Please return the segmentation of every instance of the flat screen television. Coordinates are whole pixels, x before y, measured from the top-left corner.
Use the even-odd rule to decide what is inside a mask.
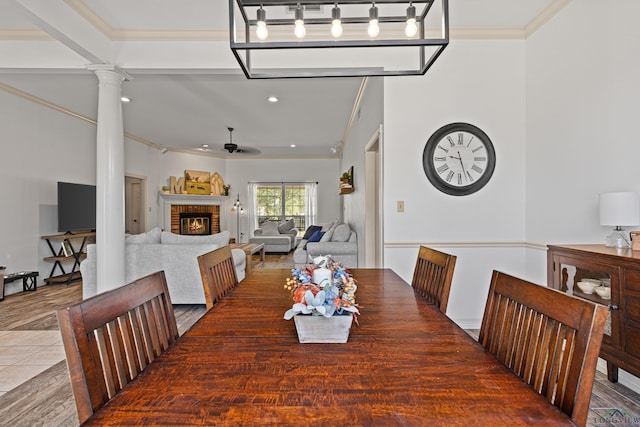
[[[96,187],[92,185],[78,184],[62,182],[58,182],[57,194],[58,204],[58,231],[63,232],[85,230],[94,230],[96,227]]]

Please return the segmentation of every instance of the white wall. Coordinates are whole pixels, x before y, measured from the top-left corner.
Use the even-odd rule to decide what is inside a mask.
[[[640,31],[636,21],[640,13],[640,3],[635,0],[619,0],[611,3],[594,0],[573,1],[527,41],[527,81],[526,222],[526,240],[544,243],[602,243],[610,230],[599,225],[598,208],[598,193],[614,191],[640,191],[640,170],[637,166],[640,150],[635,124],[640,108],[640,58],[637,54]],[[546,273],[545,257],[538,251],[528,251],[528,276],[544,277]],[[640,380],[621,370],[620,383],[640,391]]]
[[[327,222],[341,217],[340,206],[340,201],[337,195],[337,188],[339,180],[338,159],[290,159],[286,160],[268,159],[232,159],[227,161],[228,177],[225,182],[232,185],[230,192],[232,196],[228,202],[227,208],[231,209],[234,198],[239,194],[241,203],[247,206],[248,188],[248,182],[318,182],[318,223]],[[240,231],[243,235],[240,240],[247,242],[254,228],[248,224],[248,215],[240,216]],[[236,236],[236,216],[231,214],[229,231],[232,237]]]
[[[640,12],[640,2],[629,0],[603,3],[595,0],[585,0],[571,3],[527,41],[526,93],[527,97],[526,206],[526,236],[529,241],[543,243],[602,243],[610,230],[599,225],[598,208],[598,193],[614,191],[640,191],[640,170],[637,166],[640,150],[635,130],[640,104],[639,68],[638,43],[640,32],[636,19]],[[529,274],[543,278],[546,268],[544,258],[534,252],[529,257]]]
[[[524,41],[456,41],[450,44],[425,77],[386,78],[384,90],[384,217],[385,266],[393,269],[408,282],[411,278],[419,244],[428,244],[458,256],[448,311],[448,315],[464,327],[478,327],[482,317],[491,271],[496,267],[521,276],[526,262],[520,243],[524,242],[525,170],[525,64]],[[422,156],[426,140],[441,126],[453,122],[467,122],[482,128],[492,140],[497,156],[495,172],[490,182],[477,193],[460,197],[450,196],[436,190],[426,178],[422,164]],[[405,202],[405,213],[396,213],[396,203],[399,199]]]
[[[95,144],[96,126],[5,92],[0,90],[0,180],[3,184],[0,188],[1,209],[0,218],[0,265],[7,266],[7,273],[26,270],[39,272],[38,284],[42,285],[54,265],[41,259],[52,254],[41,235],[57,234],[57,181],[95,185],[96,156]],[[5,293],[9,294],[22,287],[20,280],[6,286]]]
[[[384,109],[384,78],[369,78],[360,108],[351,128],[347,141],[345,142],[340,167],[341,173],[346,171],[354,165],[354,192],[341,196],[343,211],[343,221],[348,224],[356,231],[358,244],[358,266],[365,267],[365,249],[366,245],[365,234],[365,217],[373,213],[365,211],[365,147],[383,123]],[[338,191],[339,174],[335,179],[335,195]]]

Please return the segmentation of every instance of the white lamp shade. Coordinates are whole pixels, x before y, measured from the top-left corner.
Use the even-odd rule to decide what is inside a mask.
[[[611,193],[603,193],[599,195],[599,208],[600,224],[604,226],[631,226],[640,225],[640,199],[637,193],[633,192],[613,192]]]

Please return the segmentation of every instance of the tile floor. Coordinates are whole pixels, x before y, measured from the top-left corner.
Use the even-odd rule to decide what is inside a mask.
[[[59,330],[37,330],[35,331],[0,331],[0,396],[42,372],[57,363],[65,359],[65,355]]]

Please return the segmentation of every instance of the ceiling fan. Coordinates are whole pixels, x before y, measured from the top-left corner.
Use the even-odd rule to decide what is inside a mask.
[[[239,147],[237,144],[233,143],[232,134],[234,128],[228,126],[229,134],[230,134],[229,138],[229,142],[224,144],[223,150],[231,154],[235,153],[248,154],[259,154],[260,150],[250,147]]]

